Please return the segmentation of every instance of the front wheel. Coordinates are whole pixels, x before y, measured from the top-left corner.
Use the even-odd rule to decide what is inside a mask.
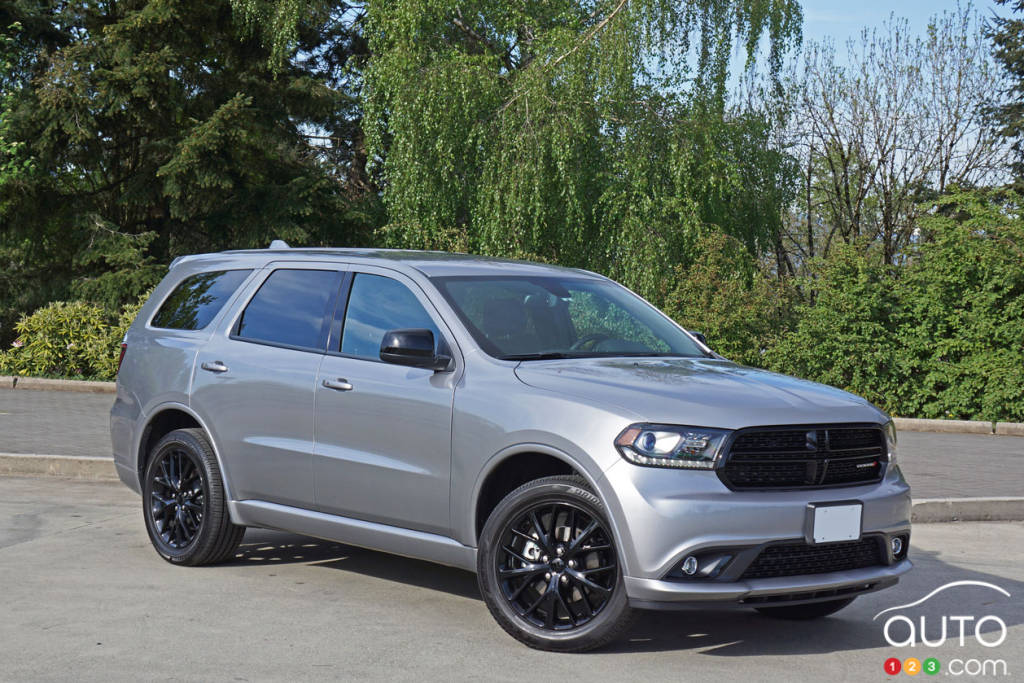
[[[620,635],[630,624],[631,612],[625,592],[616,546],[603,504],[580,477],[556,476],[531,481],[512,492],[495,508],[483,528],[478,555],[478,582],[484,599],[493,617],[509,634],[532,648],[573,653],[603,646]]]
[[[851,604],[854,598],[852,598],[793,605],[784,605],[768,607],[757,607],[757,611],[771,617],[789,620],[811,620],[827,616],[840,610]]]
[[[143,485],[143,502],[145,523],[151,542],[161,557],[173,564],[193,566],[221,562],[231,557],[243,537],[245,528],[231,523],[219,467],[211,445],[201,429],[179,429],[167,434],[154,448],[144,474]]]

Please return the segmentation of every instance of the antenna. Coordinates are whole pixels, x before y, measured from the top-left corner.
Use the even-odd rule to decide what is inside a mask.
[[[276,239],[270,243],[269,249],[287,249],[291,247],[287,244],[284,240]]]

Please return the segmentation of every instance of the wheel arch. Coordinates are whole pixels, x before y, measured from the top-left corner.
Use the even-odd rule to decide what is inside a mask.
[[[562,474],[574,474],[583,478],[594,493],[604,502],[604,497],[598,485],[598,479],[569,454],[559,449],[541,443],[523,443],[505,448],[491,457],[478,476],[471,505],[473,538],[477,545],[484,525],[489,515],[503,498],[524,483],[546,476]],[[605,505],[616,539],[616,544],[621,545],[616,521],[611,518],[609,506]]]
[[[229,477],[224,465],[218,446],[211,431],[201,417],[186,405],[172,401],[156,407],[147,418],[137,440],[136,449],[136,470],[141,490],[143,474],[153,447],[167,434],[177,429],[188,428],[196,428],[201,429],[212,447],[220,472],[225,495],[228,501],[232,500]]]

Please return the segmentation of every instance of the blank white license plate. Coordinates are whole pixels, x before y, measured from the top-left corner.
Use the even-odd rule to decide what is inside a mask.
[[[812,507],[810,511],[812,515],[812,537],[814,543],[827,543],[854,540],[858,540],[861,534],[862,504],[851,504],[823,505]]]

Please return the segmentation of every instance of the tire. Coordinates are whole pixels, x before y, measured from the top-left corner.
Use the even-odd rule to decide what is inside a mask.
[[[143,477],[143,513],[148,534],[157,553],[167,561],[176,565],[195,566],[218,563],[232,557],[243,537],[245,528],[232,523],[228,513],[221,474],[212,447],[202,430],[191,428],[171,431],[154,447]]]
[[[811,620],[820,618],[830,615],[844,608],[853,602],[854,598],[841,599],[821,602],[755,608],[758,612],[774,618],[789,620]]]
[[[632,611],[628,603],[615,541],[604,505],[579,476],[553,476],[531,481],[512,492],[498,504],[483,526],[478,553],[478,582],[482,596],[493,617],[506,632],[531,648],[563,652],[579,652],[600,647],[619,637],[631,623]]]

